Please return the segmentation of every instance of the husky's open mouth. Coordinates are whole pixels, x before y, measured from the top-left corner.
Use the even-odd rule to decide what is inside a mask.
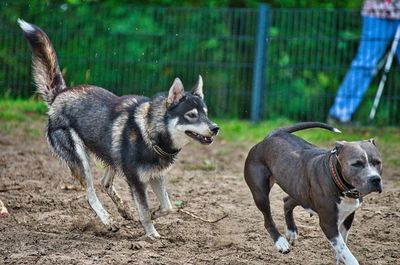
[[[213,142],[213,138],[211,137],[201,135],[192,131],[188,131],[188,130],[184,132],[190,137],[198,141],[202,144],[206,144],[208,145],[212,143]]]

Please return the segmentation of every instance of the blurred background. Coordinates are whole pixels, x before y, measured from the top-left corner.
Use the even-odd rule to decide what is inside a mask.
[[[359,43],[361,24],[361,0],[328,1],[316,0],[252,1],[173,1],[169,0],[147,1],[84,1],[80,0],[48,1],[37,0],[29,1],[3,1],[0,5],[0,97],[15,98],[28,98],[35,96],[30,67],[31,55],[26,41],[16,22],[17,17],[38,25],[48,34],[56,49],[62,71],[69,85],[88,83],[106,88],[117,94],[137,94],[151,96],[160,91],[166,91],[175,77],[180,77],[188,90],[195,84],[199,73],[205,79],[205,94],[211,117],[261,120],[283,118],[302,121],[309,120],[325,121],[336,92],[356,53]],[[399,78],[398,63],[395,57],[374,122],[375,125],[400,125],[398,84]],[[366,124],[380,78],[380,72],[377,73],[353,119]]]

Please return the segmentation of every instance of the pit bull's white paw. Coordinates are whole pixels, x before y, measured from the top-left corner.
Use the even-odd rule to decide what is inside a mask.
[[[278,251],[284,254],[289,253],[290,251],[290,246],[288,242],[283,236],[279,237],[277,241],[275,242],[275,246]]]
[[[295,240],[299,239],[298,238],[298,235],[296,231],[292,230],[288,230],[286,227],[285,235],[287,239],[291,245],[294,245]]]

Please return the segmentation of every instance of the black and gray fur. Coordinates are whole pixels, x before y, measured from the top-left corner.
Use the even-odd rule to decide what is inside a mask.
[[[293,244],[297,236],[297,229],[293,216],[293,210],[296,206],[300,206],[319,217],[319,222],[322,230],[336,251],[337,261],[341,260],[346,264],[359,264],[346,245],[348,233],[354,217],[355,210],[360,206],[363,196],[375,191],[382,192],[382,184],[381,180],[382,166],[380,155],[373,140],[351,142],[337,141],[334,151],[319,148],[290,133],[301,130],[318,127],[337,132],[338,130],[326,124],[317,122],[304,122],[289,127],[278,129],[270,133],[266,138],[251,149],[245,163],[244,174],[246,182],[252,193],[256,205],[264,217],[264,225],[274,242],[278,252],[286,253],[290,251],[289,243]],[[271,215],[269,196],[270,190],[276,182],[288,195],[284,200],[284,210],[286,225],[286,238],[279,233]],[[349,197],[339,189],[333,180],[330,169],[330,159],[334,155],[337,160],[336,168],[346,182],[361,194],[360,198]]]
[[[168,93],[160,93],[151,99],[140,96],[125,96],[119,97],[104,89],[90,85],[83,85],[67,88],[58,64],[56,54],[48,37],[40,28],[21,20],[17,21],[23,30],[33,52],[33,76],[39,93],[48,105],[48,116],[47,137],[49,145],[55,154],[67,164],[73,176],[77,178],[86,189],[88,202],[101,220],[108,228],[115,231],[118,227],[96,196],[94,189],[88,155],[89,151],[106,164],[107,168],[101,182],[123,217],[130,218],[120,197],[113,186],[114,174],[120,174],[126,177],[138,210],[140,220],[148,236],[160,237],[152,223],[146,190],[149,183],[161,204],[160,213],[165,214],[172,210],[165,184],[165,173],[171,167],[180,149],[192,139],[204,144],[211,144],[219,129],[217,125],[208,119],[203,93],[203,82],[201,76],[191,92],[185,92],[181,81],[176,77]]]

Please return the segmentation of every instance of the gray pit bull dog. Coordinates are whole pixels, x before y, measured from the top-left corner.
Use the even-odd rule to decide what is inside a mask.
[[[301,206],[312,213],[318,215],[321,228],[335,250],[337,263],[341,261],[348,265],[359,264],[346,245],[349,230],[354,218],[355,211],[360,205],[364,196],[372,192],[382,192],[381,174],[383,169],[380,155],[372,139],[363,141],[351,142],[339,141],[333,150],[327,150],[321,149],[290,133],[297,131],[317,127],[336,132],[341,131],[326,124],[317,122],[304,122],[293,126],[274,130],[266,138],[251,149],[246,160],[244,172],[245,180],[251,191],[257,207],[262,213],[264,217],[265,227],[274,241],[278,252],[286,253],[290,252],[289,243],[293,244],[297,236],[297,229],[293,216],[293,209],[297,206]],[[286,223],[286,238],[281,235],[275,225],[271,215],[269,199],[269,193],[275,182],[289,195],[284,198],[284,211]]]

